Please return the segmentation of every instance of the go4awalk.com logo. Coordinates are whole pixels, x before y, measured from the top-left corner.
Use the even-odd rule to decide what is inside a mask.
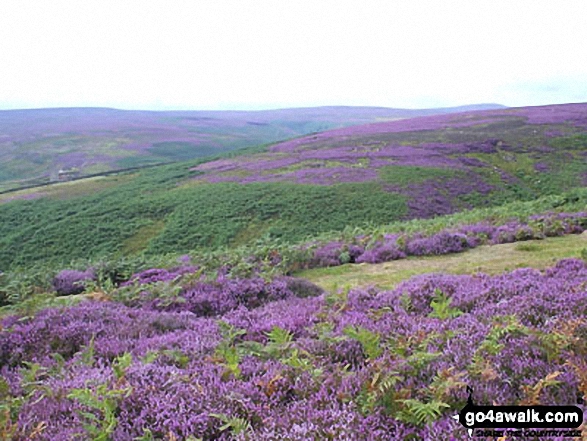
[[[469,395],[466,406],[453,418],[458,421],[468,430],[469,436],[483,436],[502,437],[507,435],[514,437],[581,437],[581,431],[577,429],[583,422],[583,411],[577,406],[572,405],[564,406],[478,406],[473,403],[472,391],[468,386],[467,390]]]

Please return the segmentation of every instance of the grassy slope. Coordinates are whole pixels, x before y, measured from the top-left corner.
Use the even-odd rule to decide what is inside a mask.
[[[581,257],[581,252],[587,245],[587,233],[576,236],[566,236],[506,244],[482,246],[462,253],[439,256],[413,257],[407,259],[379,264],[350,264],[329,268],[321,268],[303,271],[295,275],[307,279],[330,291],[345,287],[362,287],[373,285],[379,288],[388,289],[395,287],[398,283],[415,275],[429,273],[473,274],[480,272],[490,274],[497,274],[523,267],[530,267],[541,269],[551,266],[560,258]]]
[[[226,163],[207,167],[201,179],[232,180],[240,175],[248,178],[246,171],[250,162],[279,160],[290,158],[299,163],[263,171],[264,179],[269,176],[275,179],[296,179],[291,172],[304,166],[314,168],[320,165],[316,159],[309,161],[307,157],[319,157],[320,152],[333,153],[320,166],[327,168],[353,155],[354,162],[347,165],[348,172],[369,168],[377,170],[379,182],[418,197],[434,196],[458,209],[489,203],[498,204],[517,198],[529,199],[544,194],[555,194],[582,183],[587,173],[585,124],[587,124],[587,105],[578,105],[583,107],[575,114],[582,119],[578,125],[565,121],[565,106],[546,107],[554,116],[552,122],[538,123],[527,118],[540,110],[525,108],[444,116],[418,119],[423,122],[410,129],[410,121],[377,124],[331,131],[272,146],[270,152],[248,157],[246,162],[232,161],[235,168],[225,171]],[[472,186],[468,191],[458,188],[458,182],[464,180],[473,183],[483,183],[494,187],[493,191],[484,193],[486,186]],[[373,166],[368,163],[384,158],[394,162],[391,166]],[[434,186],[438,191],[431,196],[430,191]],[[421,204],[416,204],[421,212],[426,212]],[[409,154],[402,149],[413,149]]]

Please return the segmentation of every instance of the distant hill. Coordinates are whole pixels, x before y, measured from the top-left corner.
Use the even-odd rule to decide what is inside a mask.
[[[165,163],[207,156],[244,147],[270,143],[324,130],[371,122],[461,111],[465,109],[495,108],[499,105],[489,104],[452,108],[413,110],[370,107],[326,107],[254,111],[138,111],[101,108],[67,108],[0,111],[0,191],[24,186],[107,171],[159,163]]]
[[[426,217],[453,212],[480,203],[489,203],[512,190],[525,197],[558,191],[585,183],[587,144],[587,104],[559,105],[491,110],[432,116],[377,123],[332,130],[272,145],[266,152],[198,165],[194,170],[202,172],[197,180],[214,183],[225,182],[251,183],[256,182],[292,182],[302,184],[331,185],[343,183],[377,182],[387,191],[407,196],[408,217]]]
[[[369,224],[382,225],[406,219],[423,218],[516,201],[530,201],[545,195],[557,195],[587,184],[587,103],[548,106],[474,111],[368,124],[331,130],[269,145],[225,153],[214,159],[204,158],[9,193],[0,195],[0,270],[37,261],[66,261],[109,254],[126,255],[197,251],[205,255],[214,248],[252,244],[262,236],[297,242],[313,235]]]

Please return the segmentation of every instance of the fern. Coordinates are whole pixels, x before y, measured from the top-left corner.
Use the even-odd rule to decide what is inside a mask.
[[[223,339],[224,340],[231,344],[234,343],[237,338],[245,334],[246,334],[246,330],[242,329],[236,328],[227,322],[220,320],[216,322],[219,328],[220,333]]]
[[[220,320],[217,323],[223,339],[217,347],[215,353],[220,362],[226,368],[224,376],[225,377],[231,374],[236,378],[240,378],[241,371],[239,365],[241,358],[239,351],[236,344],[236,340],[242,335],[247,334],[245,330],[236,328],[224,321]]]
[[[427,395],[432,399],[441,402],[445,402],[450,399],[451,393],[466,387],[467,383],[462,380],[466,373],[464,372],[455,372],[454,366],[441,370],[436,374],[431,383],[426,390]]]
[[[385,315],[392,312],[392,308],[386,306],[379,308],[375,309],[371,309],[368,311],[369,317],[375,320],[375,321],[379,320]]]
[[[229,430],[229,428],[233,435],[239,435],[244,434],[252,430],[251,423],[247,420],[243,418],[236,417],[232,417],[222,414],[211,413],[210,416],[218,419],[224,423],[219,429],[222,431]]]
[[[93,366],[95,352],[94,347],[95,335],[92,335],[92,336],[88,345],[84,347],[81,353],[81,363],[84,365],[89,366]]]
[[[554,386],[559,385],[561,382],[555,379],[560,376],[561,372],[556,370],[555,372],[548,374],[545,378],[541,379],[534,385],[528,385],[522,386],[523,391],[527,397],[518,404],[523,405],[540,405],[540,395],[543,389]]]
[[[430,305],[433,310],[429,315],[429,317],[444,320],[456,317],[462,315],[462,311],[457,308],[450,307],[451,298],[437,288],[435,291],[435,295],[432,300]]]
[[[404,292],[400,297],[400,304],[403,309],[407,312],[411,312],[413,308],[412,303],[411,297],[408,292]]]
[[[580,394],[582,394],[579,398],[584,401],[587,400],[587,362],[583,359],[579,358],[575,360],[569,360],[564,364],[572,369],[573,369],[577,378],[578,390]]]
[[[18,428],[17,419],[20,409],[24,401],[22,398],[16,399],[10,395],[10,387],[7,381],[2,377],[0,377],[0,431],[1,439],[12,439]]]
[[[18,417],[21,409],[25,404],[30,405],[34,405],[42,400],[46,396],[53,396],[53,392],[49,387],[39,380],[51,371],[37,363],[23,361],[24,368],[20,369],[22,394],[18,396],[12,396],[9,383],[4,378],[0,376],[0,439],[5,440],[21,438],[16,436],[17,432],[22,436],[22,434],[19,430]],[[46,426],[47,422],[41,422],[27,432],[26,439],[33,439],[41,433]],[[31,400],[35,397],[34,401]]]
[[[450,406],[443,402],[434,400],[427,403],[424,403],[415,399],[405,399],[400,401],[403,405],[403,409],[395,415],[398,420],[419,426],[432,423],[440,418],[444,408],[450,408]]]
[[[97,386],[95,390],[87,388],[79,389],[74,389],[68,394],[68,398],[74,399],[84,406],[95,412],[90,412],[82,410],[77,411],[82,418],[86,422],[82,425],[93,441],[109,441],[111,435],[115,430],[117,423],[116,417],[120,400],[131,394],[132,388],[118,389],[109,389],[106,383]]]
[[[21,385],[26,390],[29,386],[37,383],[37,378],[38,374],[43,372],[46,370],[41,364],[25,361],[21,363],[27,367],[20,371],[22,380]]]
[[[356,400],[360,410],[365,416],[373,412],[377,406],[383,406],[388,413],[394,412],[397,399],[395,391],[395,386],[402,378],[398,372],[393,371],[384,374],[380,372],[376,372],[371,380],[365,384],[361,392],[358,396]]]
[[[440,336],[436,333],[428,333],[421,332],[408,336],[400,336],[388,339],[387,346],[390,352],[395,355],[398,359],[407,364],[417,371],[421,370],[429,363],[442,355],[441,352],[434,352],[429,350],[430,343]]]
[[[249,355],[264,359],[269,358],[269,357],[266,351],[266,347],[261,343],[254,341],[246,340],[248,341],[239,342],[237,346],[238,351],[241,356],[245,356]]]
[[[343,333],[350,338],[358,341],[361,345],[364,352],[368,359],[373,360],[380,356],[384,350],[380,346],[380,335],[362,327],[348,327],[344,328]]]
[[[190,361],[190,357],[178,349],[169,349],[161,351],[161,354],[170,358],[174,362],[176,366],[183,369],[186,368]]]
[[[159,357],[159,352],[157,351],[149,350],[144,356],[140,357],[140,361],[144,364],[148,364],[152,363],[158,359]]]
[[[348,284],[344,285],[344,287],[339,289],[337,283],[333,288],[332,292],[326,296],[325,301],[328,306],[338,314],[346,308],[348,300],[348,295],[352,287]]]
[[[274,326],[271,331],[266,333],[270,343],[277,345],[286,345],[290,343],[293,339],[293,335],[291,332],[277,326]]]
[[[583,339],[574,335],[578,328],[587,324],[586,320],[582,318],[560,321],[556,327],[549,332],[542,332],[534,330],[540,341],[542,347],[546,352],[549,362],[556,360],[560,357],[562,351],[570,349],[578,355],[587,354],[581,349],[586,347]]]
[[[324,371],[320,368],[316,368],[312,360],[311,355],[309,352],[303,350],[301,351],[296,348],[296,349],[291,350],[288,358],[283,358],[281,360],[284,364],[294,368],[297,368],[311,373],[315,377],[319,377]]]
[[[519,323],[517,317],[511,315],[494,318],[494,325],[483,341],[480,344],[473,355],[471,373],[481,374],[487,368],[487,356],[497,356],[505,346],[500,340],[509,335],[513,336],[520,335],[527,335],[531,332],[527,327]]]
[[[116,377],[119,381],[124,378],[126,372],[132,363],[132,355],[126,351],[122,356],[118,356],[113,363],[112,367]]]
[[[216,356],[219,357],[221,364],[226,368],[225,376],[231,374],[236,378],[240,378],[241,370],[239,365],[241,358],[239,353],[236,347],[231,345],[226,344],[226,342],[222,342],[216,349]]]

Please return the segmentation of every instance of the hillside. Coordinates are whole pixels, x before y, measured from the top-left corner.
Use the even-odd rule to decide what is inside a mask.
[[[348,272],[363,279],[360,286],[387,272],[393,289],[370,287],[335,289],[327,293],[304,279],[278,276],[268,279],[255,274],[247,279],[221,272],[206,279],[188,259],[170,269],[152,268],[136,273],[116,286],[90,280],[94,272],[62,271],[54,280],[57,292],[36,293],[15,306],[17,313],[0,318],[0,380],[5,416],[0,422],[1,439],[50,441],[55,439],[172,440],[254,440],[297,439],[409,440],[466,439],[466,429],[452,418],[465,406],[471,388],[477,403],[499,406],[580,406],[576,412],[584,412],[587,394],[586,369],[587,262],[578,258],[585,234],[515,244],[515,252],[534,254],[526,259],[514,254],[510,245],[481,246],[476,250],[439,257],[420,257],[409,261],[418,276],[412,277],[392,263],[381,265],[357,265]],[[579,228],[565,233],[544,225],[533,232],[560,235],[577,233],[587,228],[587,212],[563,217]],[[492,262],[491,274],[479,273],[472,265]],[[513,267],[521,263],[530,267],[509,271],[503,258],[514,257]],[[425,273],[448,266],[452,274]],[[584,425],[569,434],[586,437]],[[547,258],[574,257],[546,263]]]
[[[0,204],[0,269],[26,265],[36,262],[61,262],[110,254],[125,256],[143,253],[150,255],[195,251],[203,253],[222,247],[246,245],[264,237],[292,242],[323,233],[370,224],[379,225],[412,218],[431,217],[475,207],[482,207],[558,194],[583,185],[587,169],[587,103],[543,107],[480,111],[379,123],[325,132],[266,147],[260,147],[228,154],[214,160],[207,158],[104,177],[52,185],[47,187],[5,194],[0,200],[13,202]]]
[[[385,120],[462,111],[469,107],[416,110],[362,107],[322,107],[263,111],[133,111],[102,108],[77,108],[10,110],[0,111],[0,190],[13,189],[18,187],[59,180],[59,170],[67,171],[61,178],[80,176],[112,170],[192,159],[246,147],[274,142],[328,129]],[[498,105],[476,105],[469,108],[496,108]]]
[[[325,132],[274,145],[265,153],[202,164],[194,169],[204,173],[198,179],[204,182],[294,182],[302,184],[331,185],[341,183],[377,182],[387,191],[405,196],[408,206],[407,217],[426,217],[472,207],[481,203],[491,203],[502,197],[508,200],[511,192],[522,198],[557,192],[575,186],[584,184],[586,175],[587,132],[587,104],[564,105],[477,112],[436,116],[367,125]]]
[[[29,267],[13,268],[0,276],[0,392],[4,414],[0,421],[0,438],[19,440],[89,439],[138,440],[226,440],[325,439],[465,439],[467,431],[453,418],[465,405],[470,387],[478,404],[546,406],[578,403],[582,412],[587,394],[586,368],[587,188],[494,207],[485,207],[438,217],[343,229],[295,243],[295,236],[244,242],[243,246],[219,250],[201,249],[180,256],[177,239],[213,232],[229,238],[236,219],[220,219],[234,208],[232,191],[242,190],[237,208],[262,215],[271,203],[288,215],[279,220],[304,221],[301,216],[329,208],[323,201],[307,208],[313,190],[334,188],[347,198],[357,184],[314,185],[295,183],[197,183],[187,164],[159,167],[131,174],[59,184],[37,200],[8,202],[0,206],[13,216],[1,219],[2,256]],[[148,256],[111,256],[98,260],[66,260],[118,247],[116,241],[138,226],[138,231],[122,245],[138,247],[153,238],[167,237],[170,256],[159,241]],[[377,189],[372,182],[345,209],[374,203],[367,191]],[[215,223],[187,224],[202,213]],[[30,265],[45,253],[59,259]],[[318,227],[309,217],[301,226],[310,231]],[[174,220],[177,235],[174,242],[167,233]],[[279,188],[288,190],[269,200],[269,194]],[[261,217],[249,232],[264,225]],[[582,425],[573,435],[587,435]],[[245,223],[247,211],[236,220]],[[98,184],[102,191],[90,196]]]

